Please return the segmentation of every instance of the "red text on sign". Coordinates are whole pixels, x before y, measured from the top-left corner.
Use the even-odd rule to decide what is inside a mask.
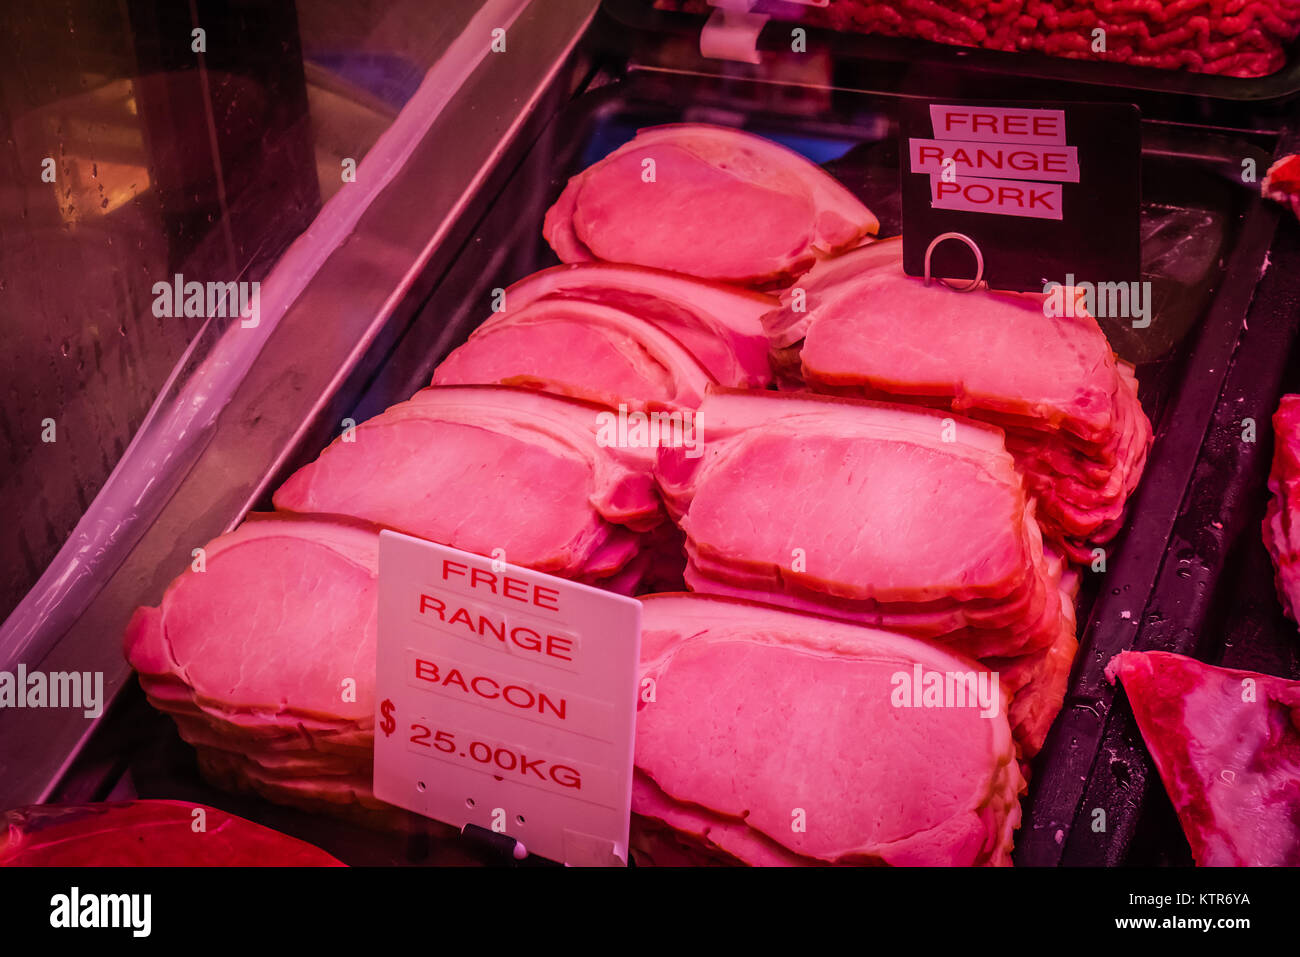
[[[502,700],[519,710],[532,711],[545,715],[548,711],[560,720],[566,720],[568,702],[563,697],[557,702],[543,691],[534,691],[521,685],[511,684],[504,685],[492,677],[484,675],[464,674],[458,667],[442,672],[436,663],[417,657],[414,660],[414,674],[417,679],[448,689],[453,689],[488,700]]]
[[[435,749],[449,755],[455,755],[496,770],[511,772],[518,771],[523,777],[552,782],[560,786],[577,790],[582,790],[582,779],[579,771],[566,765],[554,764],[543,758],[528,758],[526,754],[505,746],[494,746],[481,741],[472,741],[464,752],[459,752],[454,733],[442,730],[435,732],[427,725],[411,724],[411,744]]]
[[[530,582],[504,574],[499,574],[447,558],[441,561],[440,573],[443,580],[450,581],[457,578],[468,582],[471,588],[552,611],[558,611],[559,591],[553,588]]]
[[[549,633],[544,634],[526,625],[509,626],[504,618],[473,611],[458,603],[450,604],[436,597],[421,593],[419,600],[419,612],[423,615],[432,615],[444,624],[479,638],[492,638],[504,644],[509,644],[523,651],[567,662],[573,661],[574,639],[568,636]]]
[[[931,104],[930,110],[935,136],[941,139],[999,140],[1026,143],[1064,143],[1066,138],[1065,117],[1062,110],[963,106]]]

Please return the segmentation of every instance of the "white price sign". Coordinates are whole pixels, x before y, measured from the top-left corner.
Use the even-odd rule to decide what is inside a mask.
[[[515,838],[531,853],[575,865],[623,865],[627,862],[641,613],[637,600],[386,530],[380,540],[374,791],[381,800],[460,827],[469,823]]]

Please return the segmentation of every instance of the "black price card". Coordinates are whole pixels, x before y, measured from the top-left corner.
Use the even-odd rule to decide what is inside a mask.
[[[900,158],[905,272],[924,276],[926,251],[943,233],[962,233],[979,247],[984,278],[992,288],[1042,292],[1046,283],[1129,283],[1140,279],[1140,115],[1135,105],[1088,103],[978,103],[914,100],[903,103],[900,114]],[[974,278],[976,257],[965,242],[951,240],[938,243],[932,251],[930,275],[951,279]]]

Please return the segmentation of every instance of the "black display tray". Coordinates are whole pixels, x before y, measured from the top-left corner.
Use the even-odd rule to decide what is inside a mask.
[[[1128,527],[1117,542],[1105,575],[1087,574],[1080,602],[1081,646],[1065,711],[1032,769],[1033,781],[1015,857],[1019,864],[1060,864],[1085,798],[1111,773],[1102,759],[1115,692],[1101,674],[1111,655],[1132,646],[1169,553],[1174,530],[1265,260],[1278,214],[1239,179],[1240,156],[1270,156],[1275,144],[1269,136],[1235,137],[1167,124],[1143,124],[1144,274],[1155,286],[1158,314],[1144,334],[1112,322],[1107,329],[1117,350],[1137,365],[1142,403],[1156,428],[1156,440]],[[558,261],[541,237],[542,218],[570,175],[629,139],[640,126],[694,120],[735,125],[775,138],[819,160],[878,213],[884,236],[899,229],[896,97],[786,86],[715,76],[639,71],[580,96],[548,124],[500,183],[464,242],[429,279],[432,290],[402,327],[386,330],[376,374],[359,390],[335,396],[271,487],[317,455],[345,415],[362,422],[429,383],[434,366],[489,314],[493,290]],[[433,862],[440,858],[416,826],[409,835],[362,841],[350,827],[210,789],[195,776],[192,754],[152,716],[134,688],[101,733],[115,744],[90,747],[58,795],[62,800],[127,793],[147,797],[186,796],[250,816],[319,844],[352,863]],[[1273,383],[1259,371],[1283,359],[1264,355],[1245,384],[1260,407],[1275,400]],[[1112,833],[1106,861],[1121,863],[1136,845],[1132,831]],[[1159,848],[1178,847],[1179,831],[1168,819],[1146,832]],[[1133,792],[1111,790],[1100,799],[1133,808]],[[118,756],[109,768],[95,766],[88,756],[106,752]],[[1242,486],[1237,494],[1258,502],[1258,488]],[[1148,788],[1139,804],[1157,806]],[[1298,312],[1276,319],[1294,326]],[[1133,766],[1145,759],[1138,744]]]
[[[1300,228],[1288,213],[1269,254],[1270,264],[1249,307],[1246,326],[1225,368],[1214,412],[1189,481],[1133,645],[1135,649],[1177,652],[1217,665],[1300,679],[1300,631],[1283,613],[1275,590],[1273,567],[1262,540],[1261,525],[1267,500],[1267,478],[1274,448],[1271,418],[1282,393],[1300,391]],[[1090,732],[1101,723],[1099,743],[1090,761],[1065,751],[1051,771],[1062,781],[1080,773],[1087,777],[1076,813],[1077,824],[1062,847],[1061,862],[1068,865],[1159,865],[1192,863],[1191,853],[1122,691],[1111,711],[1085,723]],[[1092,807],[1116,809],[1109,817],[1107,833],[1094,833],[1088,825]],[[1050,805],[1063,806],[1060,794],[1042,795],[1041,820]],[[1057,749],[1077,725],[1067,718],[1058,729]],[[1256,442],[1243,441],[1247,418],[1255,420]]]

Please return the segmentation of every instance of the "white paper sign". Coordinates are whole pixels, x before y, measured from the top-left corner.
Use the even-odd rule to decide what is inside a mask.
[[[574,865],[620,865],[627,861],[640,632],[641,605],[637,600],[386,530],[380,537],[379,607],[376,694],[374,792],[381,800],[460,827],[469,822],[520,841],[528,852]]]

